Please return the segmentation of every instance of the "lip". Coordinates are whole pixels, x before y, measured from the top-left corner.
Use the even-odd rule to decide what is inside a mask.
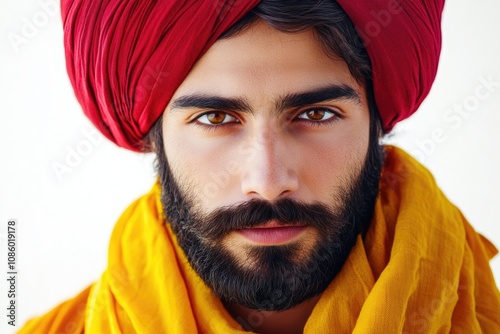
[[[238,233],[255,244],[272,246],[270,245],[278,245],[287,243],[293,240],[301,234],[307,229],[307,225],[288,224],[282,225],[272,221],[252,228],[237,230]]]

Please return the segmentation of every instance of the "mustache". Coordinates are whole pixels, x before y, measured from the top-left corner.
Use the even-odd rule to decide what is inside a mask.
[[[192,226],[194,232],[210,240],[216,240],[220,239],[233,230],[252,228],[263,224],[271,220],[275,221],[279,224],[296,224],[307,225],[318,229],[320,232],[327,233],[333,229],[337,231],[345,225],[345,218],[342,214],[333,211],[325,205],[320,203],[306,204],[287,198],[271,203],[263,200],[253,199],[240,204],[220,208],[205,216],[198,215],[193,221],[200,222]]]

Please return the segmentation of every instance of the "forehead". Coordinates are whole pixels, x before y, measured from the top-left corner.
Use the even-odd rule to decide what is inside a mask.
[[[357,90],[361,88],[351,75],[345,62],[339,58],[333,58],[325,53],[313,31],[308,30],[297,33],[285,33],[277,30],[262,21],[258,21],[234,36],[218,40],[202,57],[194,66],[184,81],[178,89],[174,97],[184,94],[203,93],[224,95],[244,95],[250,98],[253,95],[262,97],[277,94],[285,94],[301,91],[331,84],[342,84],[351,86]]]

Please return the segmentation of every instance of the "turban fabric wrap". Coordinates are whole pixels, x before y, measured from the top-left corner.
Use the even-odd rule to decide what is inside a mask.
[[[119,146],[136,151],[142,150],[142,140],[156,120],[161,116],[173,95],[196,62],[224,32],[258,4],[260,0],[215,0],[211,1],[191,0],[130,0],[62,0],[61,5],[64,30],[65,53],[68,73],[76,95],[85,113],[97,128],[108,138]],[[413,114],[427,95],[435,78],[441,46],[441,14],[445,0],[337,0],[353,22],[367,50],[372,64],[375,99],[385,132],[390,131],[397,122]]]
[[[257,4],[258,0],[209,1],[191,0],[97,0],[62,0],[61,7],[63,20],[65,49],[68,73],[76,95],[85,113],[100,131],[119,146],[139,151],[143,137],[165,109],[169,101],[194,64],[217,39],[225,31]]]

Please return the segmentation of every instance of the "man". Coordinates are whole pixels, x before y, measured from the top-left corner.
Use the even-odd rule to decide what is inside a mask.
[[[370,333],[499,332],[500,297],[487,262],[497,250],[471,228],[460,212],[441,193],[429,172],[399,149],[379,146],[380,136],[417,109],[434,81],[440,50],[441,1],[275,1],[121,1],[95,2],[79,0],[62,2],[68,73],[84,111],[105,136],[121,146],[138,151],[156,151],[159,183],[126,210],[117,224],[111,240],[108,267],[100,280],[74,298],[27,324],[22,332],[161,333],[226,333],[248,331],[263,333]],[[385,25],[374,25],[373,13],[384,18]]]

